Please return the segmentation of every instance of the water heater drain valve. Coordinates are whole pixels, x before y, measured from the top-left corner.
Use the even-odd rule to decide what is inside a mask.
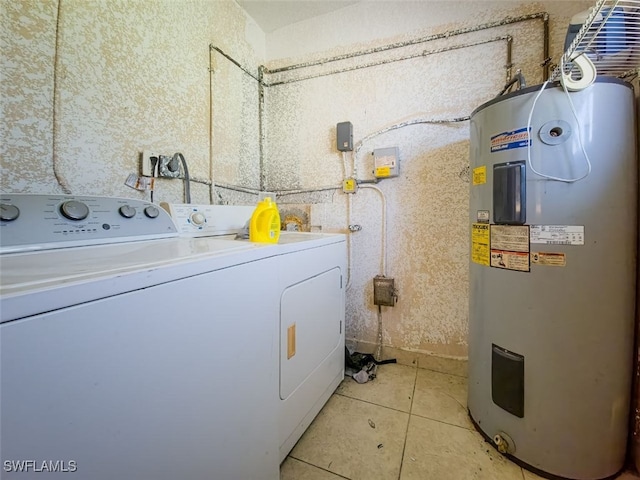
[[[500,432],[493,436],[493,440],[499,452],[505,454],[505,453],[512,454],[515,452],[515,444],[511,438],[505,432]]]

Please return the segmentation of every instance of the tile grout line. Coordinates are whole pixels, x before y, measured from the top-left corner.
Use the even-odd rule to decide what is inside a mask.
[[[298,458],[291,455],[288,455],[289,458],[292,458],[300,462],[319,469],[336,476],[337,477],[342,478],[346,480],[351,480],[350,478],[331,471],[319,466]]]
[[[456,427],[467,431],[474,432],[476,432],[474,428],[462,426],[457,424],[447,422],[437,419],[418,414],[413,414],[413,413],[410,415],[414,416],[427,420],[439,423],[445,425]]]
[[[431,368],[421,367],[416,367],[416,368],[442,374],[445,375],[449,375],[460,378],[464,378],[466,380],[468,379],[468,375],[462,375],[454,373],[448,372],[444,372],[440,370],[436,370]]]
[[[417,385],[418,368],[416,368],[414,379],[414,384],[412,392],[410,405],[409,410],[409,414],[405,431],[405,436],[401,456],[401,463],[399,472],[398,476],[398,480],[401,478],[404,461],[404,457],[407,443],[408,431],[412,413],[411,413],[415,396],[416,385]]]
[[[411,412],[412,408],[413,400],[415,393],[415,383],[414,388],[412,395],[409,411],[405,411],[377,403],[341,393],[335,392],[334,395],[340,396],[371,405],[383,408],[394,411],[400,413],[405,413],[411,416],[411,415],[431,421],[437,422],[442,424],[459,428],[469,431],[475,431],[472,427],[467,427],[452,423],[443,421],[435,418],[429,417],[423,415],[417,414]],[[417,377],[417,371],[416,373],[416,379]]]
[[[410,414],[410,410],[406,411],[383,405],[366,400],[341,393],[335,392],[334,395],[336,395],[365,403],[390,410],[401,413]]]

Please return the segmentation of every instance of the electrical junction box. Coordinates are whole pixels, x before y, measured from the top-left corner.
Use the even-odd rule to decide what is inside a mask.
[[[390,147],[388,148],[375,149],[373,152],[374,162],[374,176],[377,178],[386,178],[399,176],[399,151],[398,147]]]
[[[353,127],[352,123],[347,121],[348,122],[342,122],[337,124],[337,149],[340,151],[353,151]]]
[[[396,293],[394,279],[380,275],[378,275],[373,279],[374,287],[374,305],[394,307],[397,300],[397,295]]]
[[[357,191],[358,185],[355,178],[348,178],[344,180],[343,181],[343,192],[346,193],[356,193]]]

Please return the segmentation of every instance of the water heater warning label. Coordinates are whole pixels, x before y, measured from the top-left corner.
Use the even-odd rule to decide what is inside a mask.
[[[486,166],[481,166],[473,169],[472,182],[474,186],[479,185],[486,184],[487,180],[487,170]]]
[[[533,244],[560,245],[584,245],[584,226],[550,225],[530,225],[531,238],[530,242]]]
[[[562,267],[566,266],[566,255],[563,253],[539,252],[531,252],[531,262],[532,264],[548,266],[557,266]]]
[[[529,253],[512,252],[491,249],[491,266],[504,269],[510,270],[530,272]]]
[[[492,153],[511,149],[526,147],[530,144],[530,139],[529,130],[525,127],[512,131],[502,132],[491,137],[490,142],[490,150]]]
[[[490,225],[490,266],[492,267],[510,270],[528,272],[530,271],[530,257],[529,253],[530,245],[529,241],[530,235],[529,230],[529,226],[525,225],[520,226],[502,225]]]
[[[489,230],[489,225],[485,223],[474,223],[472,226],[472,245],[471,258],[473,262],[481,265],[490,266],[490,250],[489,243],[490,239]]]
[[[501,250],[529,253],[529,240],[530,236],[529,231],[529,226],[491,225],[490,235],[491,241],[491,248]]]

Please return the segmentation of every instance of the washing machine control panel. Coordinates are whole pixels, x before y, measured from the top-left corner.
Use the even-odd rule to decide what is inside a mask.
[[[198,237],[216,236],[241,233],[253,213],[255,206],[209,205],[161,203],[160,205],[171,215],[179,231],[181,236]]]
[[[0,253],[8,253],[69,247],[173,237],[178,235],[176,227],[171,218],[164,210],[153,204],[141,200],[111,197],[59,195],[17,194],[0,194]]]

